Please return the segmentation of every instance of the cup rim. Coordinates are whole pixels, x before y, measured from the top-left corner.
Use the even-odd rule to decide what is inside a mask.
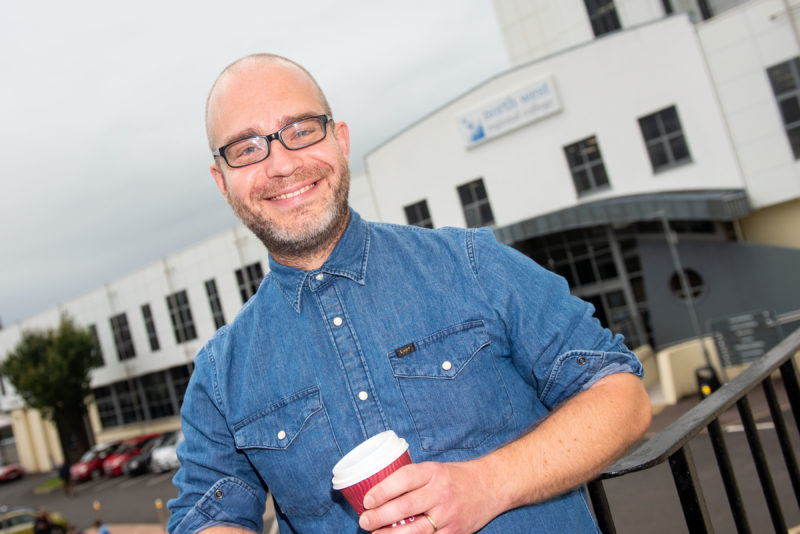
[[[339,460],[332,470],[333,474],[332,483],[334,489],[339,490],[351,486],[376,474],[402,456],[408,449],[408,443],[402,438],[398,437],[394,431],[388,430],[375,435],[366,440],[354,448]]]

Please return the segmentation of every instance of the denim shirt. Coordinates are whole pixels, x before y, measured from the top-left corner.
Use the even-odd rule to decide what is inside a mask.
[[[215,525],[234,525],[260,532],[268,487],[273,496],[281,532],[360,533],[355,512],[331,486],[332,467],[346,453],[371,435],[390,429],[407,440],[413,461],[461,462],[483,455],[520,436],[559,404],[608,374],[622,372],[642,374],[641,365],[618,337],[601,327],[588,303],[570,295],[566,282],[516,251],[497,242],[490,230],[430,229],[366,222],[352,210],[349,225],[330,257],[319,270],[301,271],[270,261],[270,272],[231,324],[219,330],[197,356],[181,412],[185,441],[177,448],[181,466],[174,479],[180,495],[170,502],[169,533],[194,532]],[[552,500],[503,513],[481,530],[488,533],[597,532],[584,493],[580,488]]]

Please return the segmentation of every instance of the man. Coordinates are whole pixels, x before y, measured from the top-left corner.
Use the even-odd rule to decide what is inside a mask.
[[[214,159],[210,170],[221,193],[244,223],[263,241],[269,252],[270,272],[231,324],[221,329],[199,353],[181,413],[185,442],[179,449],[181,467],[175,479],[180,495],[171,502],[170,532],[234,532],[240,529],[260,532],[267,488],[271,490],[281,531],[323,533],[389,532],[392,524],[412,515],[425,517],[390,530],[396,534],[465,533],[478,531],[512,533],[597,531],[581,487],[641,436],[649,424],[650,404],[639,379],[642,368],[634,356],[593,318],[591,306],[569,295],[566,283],[517,252],[496,242],[490,230],[428,229],[365,222],[347,206],[349,135],[347,124],[333,120],[326,98],[310,74],[297,64],[278,56],[256,55],[239,60],[224,70],[209,93],[206,128]],[[389,428],[407,440],[414,463],[393,473],[364,497],[365,511],[360,518],[331,486],[331,469],[341,456],[367,438]]]

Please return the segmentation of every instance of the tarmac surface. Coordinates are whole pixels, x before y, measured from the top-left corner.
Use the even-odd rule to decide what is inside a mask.
[[[668,534],[687,531],[674,483],[668,465],[662,464],[647,470],[604,481],[604,485],[617,532],[621,534],[645,532],[652,534]],[[723,429],[752,532],[774,532],[744,433],[741,429],[738,412],[734,407],[720,416],[719,420]],[[761,389],[757,388],[748,397],[755,418],[759,425],[759,433],[790,532],[800,531],[800,499],[794,495],[782,455],[769,419],[769,411]],[[735,532],[735,528],[707,433],[702,432],[690,442],[690,448],[715,532]],[[655,435],[697,404],[699,396],[689,396],[674,405],[655,407],[650,428],[643,439],[647,439]],[[158,522],[142,517],[145,521],[138,523],[112,523],[108,525],[111,534],[164,534],[165,530]],[[792,450],[798,452],[798,433],[779,379],[775,384],[792,441]],[[273,513],[270,506],[265,514],[264,534],[271,533]],[[84,534],[96,534],[96,529],[83,526]]]

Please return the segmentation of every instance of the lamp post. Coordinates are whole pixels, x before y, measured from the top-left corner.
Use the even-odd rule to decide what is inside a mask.
[[[702,352],[708,368],[712,373],[716,374],[712,365],[711,358],[705,345],[694,303],[694,299],[680,259],[676,245],[678,240],[677,235],[671,230],[667,219],[663,211],[659,211],[654,214],[660,219],[663,228],[673,264],[679,279],[682,291],[685,296],[690,319],[695,335],[700,341]],[[722,372],[724,377],[725,373],[723,368]]]

